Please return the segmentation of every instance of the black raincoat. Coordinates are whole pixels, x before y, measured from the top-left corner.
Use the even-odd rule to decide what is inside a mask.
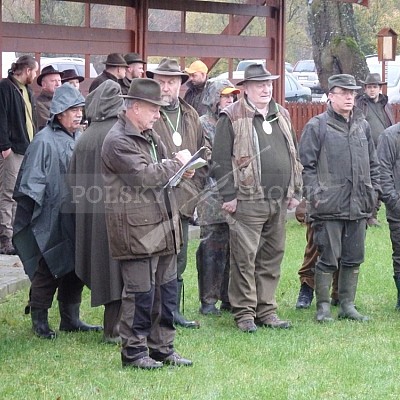
[[[79,132],[73,137],[53,119],[47,126],[36,135],[26,151],[17,180],[14,193],[14,198],[17,204],[13,241],[24,267],[26,274],[32,279],[38,265],[38,261],[43,257],[51,272],[55,278],[59,278],[74,270],[74,219],[70,209],[71,205],[70,192],[66,177],[68,167]]]

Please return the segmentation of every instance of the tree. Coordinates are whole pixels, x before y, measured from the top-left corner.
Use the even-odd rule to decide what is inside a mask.
[[[359,46],[359,41],[352,4],[342,3],[340,1],[322,0],[315,0],[309,5],[308,12],[308,21],[312,43],[313,55],[322,89],[327,92],[328,90],[328,78],[334,74],[346,73],[355,76],[357,81],[364,79],[368,72],[368,68],[365,59],[364,55]]]

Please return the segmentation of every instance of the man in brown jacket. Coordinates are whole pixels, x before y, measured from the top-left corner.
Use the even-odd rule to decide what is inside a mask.
[[[178,152],[173,159],[168,156],[160,137],[151,129],[158,118],[160,106],[166,104],[161,98],[160,85],[154,80],[138,78],[133,81],[128,94],[123,96],[126,100],[126,110],[121,113],[117,122],[104,140],[102,150],[102,162],[104,186],[109,189],[105,197],[106,224],[112,257],[120,260],[122,277],[124,284],[120,325],[120,335],[122,339],[122,365],[145,369],[161,368],[164,364],[192,366],[192,361],[182,358],[174,349],[175,329],[173,323],[173,312],[176,307],[176,256],[181,244],[181,231],[178,211],[172,189],[163,189],[169,180],[191,156],[187,149]]]
[[[193,154],[206,143],[197,111],[179,97],[180,86],[188,80],[188,74],[181,71],[176,60],[164,58],[154,71],[146,71],[147,77],[152,78],[160,84],[162,92],[162,98],[168,105],[161,107],[161,118],[155,123],[154,128],[162,137],[163,142],[167,149],[167,153],[169,158],[182,149],[187,149]],[[198,328],[200,324],[196,321],[188,321],[180,312],[180,305],[183,289],[183,273],[186,269],[189,220],[193,215],[200,192],[204,185],[205,179],[204,169],[197,169],[193,179],[181,182],[177,191],[177,197],[183,230],[183,247],[178,256],[178,269],[177,273],[178,289],[177,309],[174,315],[174,324],[189,328]]]

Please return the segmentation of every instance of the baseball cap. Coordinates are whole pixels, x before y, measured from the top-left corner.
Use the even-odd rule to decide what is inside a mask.
[[[194,61],[188,68],[185,68],[185,72],[189,73],[187,74],[192,74],[196,72],[208,73],[208,68],[205,63],[204,63],[200,60],[196,60],[198,61]]]

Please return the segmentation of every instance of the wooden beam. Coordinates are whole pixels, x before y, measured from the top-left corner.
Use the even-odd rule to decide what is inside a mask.
[[[11,51],[17,49],[21,52],[25,52],[65,54],[76,54],[78,49],[80,54],[97,54],[101,55],[108,54],[112,51],[124,53],[131,51],[132,39],[132,32],[128,30],[76,27],[62,26],[9,23],[3,22],[3,46],[2,51]],[[60,38],[69,38],[67,40]]]
[[[148,56],[160,55],[171,56],[194,56],[203,59],[208,56],[222,58],[226,57],[231,58],[236,58],[240,53],[240,57],[247,58],[271,58],[271,39],[263,37],[251,37],[241,36],[200,34],[173,32],[148,32]]]
[[[271,17],[274,7],[279,7],[279,1],[270,2],[276,6],[271,5],[245,4],[205,1],[185,0],[172,0],[168,1],[162,0],[149,0],[149,8],[154,9],[169,10],[191,12],[222,14],[228,14],[242,16],[250,16]],[[260,3],[266,4],[265,0]]]

